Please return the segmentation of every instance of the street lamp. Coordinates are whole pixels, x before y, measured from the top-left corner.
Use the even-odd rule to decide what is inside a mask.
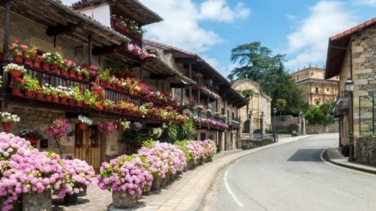
[[[303,113],[301,110],[299,113],[299,128],[300,132],[299,130],[301,136],[303,134],[302,131],[303,131],[302,122],[303,118],[302,120],[303,114]]]
[[[274,113],[273,121],[274,122],[273,125],[274,141],[275,142],[277,142],[276,129],[276,115],[277,109],[275,108],[273,108],[273,115]]]
[[[263,111],[262,110],[260,117],[260,125],[261,135],[261,139],[263,139],[263,122],[264,116],[265,116]]]
[[[253,117],[252,109],[249,113],[249,131],[251,139],[253,139],[253,133],[252,122],[253,122],[252,115]]]
[[[345,83],[345,90],[348,94],[349,98],[349,116],[350,114],[349,123],[349,156],[348,160],[351,161],[353,161],[354,157],[354,145],[353,140],[354,136],[353,131],[353,92],[354,84],[351,78],[349,78]]]

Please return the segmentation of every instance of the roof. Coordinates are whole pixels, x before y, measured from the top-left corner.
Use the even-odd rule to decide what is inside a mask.
[[[372,26],[376,24],[376,18],[373,18],[340,33],[329,38],[327,55],[325,75],[325,79],[333,77],[339,74],[347,52],[349,50],[349,46],[352,35],[359,33],[363,30]]]
[[[154,41],[146,39],[144,39],[143,42],[148,45],[157,47],[164,50],[172,53],[175,58],[182,58],[191,59],[193,63],[193,69],[200,69],[201,73],[209,79],[213,79],[213,84],[217,84],[220,88],[220,95],[225,96],[225,100],[238,107],[244,106],[248,104],[248,101],[236,91],[231,88],[231,83],[227,80],[218,72],[203,59],[201,57],[194,53],[172,46]]]
[[[73,3],[71,6],[73,9],[78,10],[85,8],[108,3],[107,4],[114,8],[118,9],[120,13],[126,14],[131,18],[141,25],[141,26],[150,24],[164,20],[160,16],[154,12],[137,0],[80,0],[80,1]]]
[[[106,26],[80,13],[75,11],[59,2],[55,0],[34,1],[30,0],[11,0],[11,11],[21,15],[40,24],[52,28],[57,27],[66,29],[61,33],[69,33],[69,36],[83,42],[87,42],[89,33],[93,36],[91,38],[94,46],[107,46],[120,45],[125,42],[129,42],[130,39]]]

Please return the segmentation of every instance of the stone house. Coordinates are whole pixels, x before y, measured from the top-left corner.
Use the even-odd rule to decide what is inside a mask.
[[[374,134],[375,130],[374,93],[376,90],[376,80],[375,76],[376,72],[375,53],[376,19],[372,19],[365,22],[340,33],[329,38],[327,60],[325,74],[325,80],[337,76],[339,77],[339,93],[336,107],[334,110],[335,115],[339,120],[339,132],[340,138],[339,143],[343,145],[349,145],[350,147],[357,146],[356,139],[361,136],[367,133]],[[353,84],[353,91],[345,89],[346,84],[350,85]],[[352,134],[356,138],[352,142]]]
[[[272,98],[265,94],[262,90],[258,83],[248,79],[239,79],[241,80],[234,81],[232,85],[233,89],[240,93],[244,90],[252,90],[253,94],[248,99],[247,105],[241,108],[239,112],[241,121],[240,120],[241,129],[242,133],[251,133],[255,132],[265,134],[265,129],[272,129],[272,113],[271,104]],[[260,126],[262,122],[263,127]],[[251,124],[248,122],[251,121]],[[249,129],[251,126],[251,130]]]
[[[167,65],[179,71],[179,73],[184,75],[197,83],[191,86],[187,85],[183,86],[178,86],[172,83],[174,97],[178,99],[189,108],[195,118],[203,120],[206,119],[215,121],[221,125],[207,124],[201,121],[195,122],[198,129],[197,134],[197,140],[203,140],[210,137],[220,146],[222,150],[228,150],[235,149],[240,147],[240,121],[239,109],[246,105],[247,101],[238,93],[231,88],[231,84],[225,78],[197,54],[171,46],[150,40],[144,39],[143,43],[145,50],[157,52],[158,57],[165,61]],[[197,106],[201,106],[200,110]]]
[[[290,75],[295,81],[299,89],[304,93],[306,102],[307,102],[312,106],[319,106],[326,102],[332,102],[336,101],[338,93],[338,76],[328,79],[324,79],[324,75],[325,71],[323,68],[313,67],[308,67],[301,70],[291,73]]]
[[[142,51],[142,39],[141,26],[161,21],[163,19],[147,8],[138,1],[84,1],[76,3],[72,8],[66,6],[55,0],[33,1],[13,0],[5,1],[0,10],[0,16],[3,52],[1,71],[2,76],[1,99],[1,112],[10,112],[19,115],[22,121],[14,125],[11,132],[18,135],[22,130],[39,131],[44,136],[35,146],[41,150],[52,151],[64,157],[70,156],[84,160],[97,169],[108,156],[124,153],[126,150],[131,151],[131,145],[120,144],[118,140],[122,138],[120,132],[106,133],[101,134],[98,125],[123,118],[133,122],[140,122],[144,128],[149,129],[159,126],[164,122],[168,122],[170,117],[162,116],[158,113],[146,113],[152,117],[145,118],[140,112],[140,108],[153,99],[154,105],[153,111],[164,111],[173,108],[174,121],[185,116],[179,113],[182,108],[178,101],[168,97],[172,94],[171,83],[177,86],[197,84],[196,82],[180,74],[152,54]],[[95,71],[111,69],[116,77],[111,77],[115,84],[101,85],[104,94],[94,96],[97,100],[94,105],[83,106],[78,104],[69,104],[59,99],[55,102],[47,101],[47,97],[38,100],[35,96],[27,97],[23,92],[19,95],[11,94],[11,86],[17,80],[4,71],[4,66],[10,63],[17,63],[8,47],[16,41],[26,46],[37,48],[38,59],[46,52],[59,52],[61,56],[93,71],[88,81],[64,75],[62,70],[53,73],[52,69],[44,70],[40,67],[23,64],[27,70],[25,74],[37,79],[40,85],[72,87],[79,87],[81,93],[90,90],[92,95],[98,84],[100,73]],[[68,118],[70,127],[68,135],[58,138],[47,137],[44,132],[52,121],[58,118]],[[90,117],[95,123],[83,131],[78,129],[78,118],[80,114]],[[129,82],[132,86],[133,93],[126,91],[119,78],[123,77],[125,73],[133,75],[134,82]],[[115,17],[121,17],[132,19],[137,26],[137,31],[132,31],[120,25],[121,21]],[[111,107],[102,107],[105,100],[117,103]],[[123,104],[137,110],[131,114]],[[165,74],[174,74],[174,77],[162,78]],[[106,16],[99,16],[100,11],[105,11]],[[148,90],[148,94],[143,94],[136,92]],[[24,56],[20,64],[27,60]],[[75,10],[83,10],[82,14]],[[151,97],[151,93],[159,95]],[[115,69],[120,71],[115,73]]]
[[[214,138],[223,150],[238,148],[239,129],[238,108],[246,104],[243,98],[230,88],[230,84],[217,72],[198,56],[191,53],[182,56],[176,51],[161,52],[143,48],[142,26],[161,21],[163,19],[138,1],[80,1],[68,7],[55,0],[33,1],[12,0],[4,2],[4,7],[0,7],[2,43],[3,51],[1,70],[2,77],[1,98],[1,112],[10,112],[19,115],[22,121],[13,126],[11,132],[18,135],[22,130],[40,131],[44,137],[35,145],[39,150],[52,151],[64,157],[69,156],[85,160],[97,170],[103,161],[114,155],[133,152],[138,147],[133,144],[118,142],[123,139],[122,132],[102,133],[99,129],[102,124],[122,118],[134,123],[140,122],[145,133],[170,121],[180,122],[186,117],[184,108],[192,110],[192,113],[201,119],[206,119],[210,121],[196,123],[199,128],[197,139]],[[41,85],[72,87],[79,87],[80,92],[93,91],[99,84],[104,91],[96,100],[95,105],[70,104],[58,98],[56,102],[47,101],[47,95],[40,99],[33,95],[29,98],[23,90],[20,95],[12,95],[11,88],[16,79],[3,70],[6,64],[17,63],[8,47],[16,41],[26,46],[36,48],[39,60],[44,53],[57,52],[66,60],[72,61],[81,67],[90,69],[91,74],[87,81],[62,74],[64,69],[58,69],[54,73],[52,69],[44,70],[40,67],[24,64],[26,57],[22,58],[19,64],[26,67],[25,75],[29,75]],[[69,133],[59,138],[48,137],[44,132],[56,118],[66,118],[69,122]],[[91,118],[94,124],[83,131],[78,128],[78,118],[81,114]],[[114,75],[103,80],[99,76],[108,69]],[[145,113],[140,110],[153,101],[153,108]],[[113,101],[112,107],[97,106],[98,101],[102,106],[106,100]],[[192,109],[199,104],[207,109],[211,109],[211,114],[203,110]],[[128,28],[123,24],[126,19],[132,20],[133,27]],[[188,57],[188,62],[180,62],[184,57]],[[230,118],[223,119],[224,114]],[[125,78],[132,78],[129,82]]]

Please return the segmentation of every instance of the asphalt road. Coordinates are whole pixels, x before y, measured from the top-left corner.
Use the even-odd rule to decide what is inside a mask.
[[[376,176],[342,168],[328,164],[322,161],[320,156],[323,150],[336,144],[338,140],[338,134],[322,134],[302,140],[273,147],[253,153],[235,162],[220,172],[205,199],[201,210],[213,211],[246,210],[256,211],[260,210],[295,211],[327,211],[363,211],[376,211]]]

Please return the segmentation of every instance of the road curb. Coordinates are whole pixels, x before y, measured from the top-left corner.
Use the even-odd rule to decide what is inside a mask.
[[[339,162],[337,162],[329,158],[328,154],[328,150],[332,149],[330,148],[329,148],[324,151],[323,156],[322,156],[325,161],[330,163],[334,165],[340,166],[341,167],[350,169],[355,170],[372,174],[375,174],[376,176],[376,169],[374,170],[365,168],[361,166],[355,166],[358,164],[347,164]]]

